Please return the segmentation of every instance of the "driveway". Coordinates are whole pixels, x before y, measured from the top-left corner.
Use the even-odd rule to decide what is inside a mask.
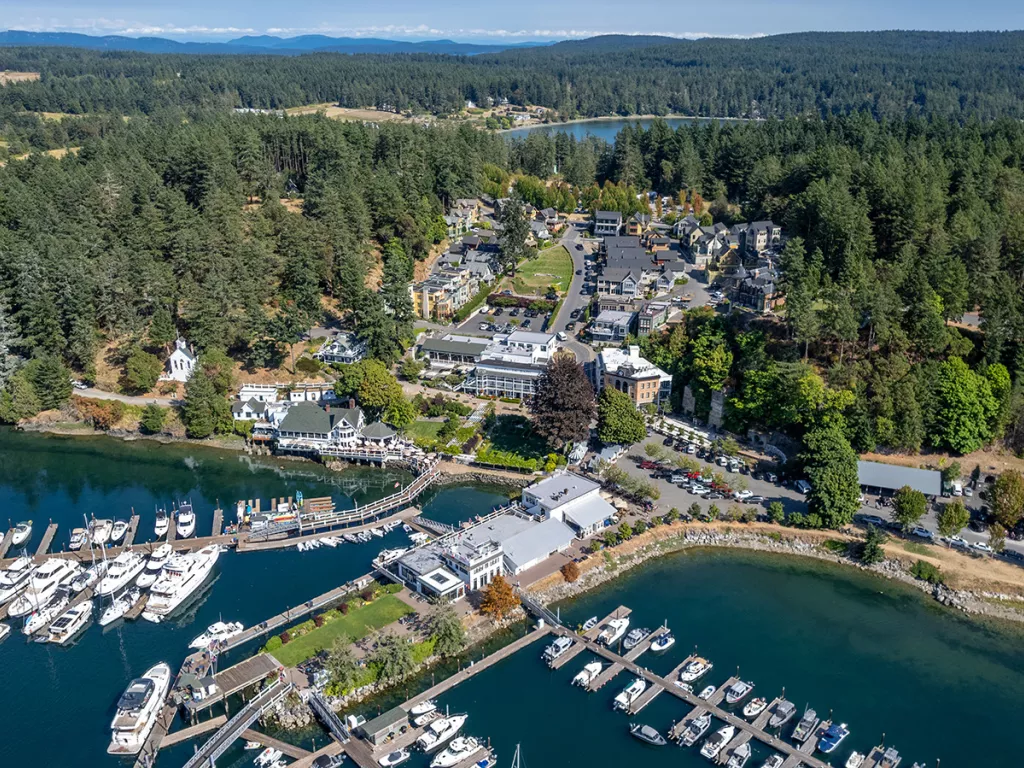
[[[140,405],[157,404],[165,407],[182,405],[184,401],[168,397],[154,396],[129,396],[105,391],[94,388],[74,389],[74,394],[87,398],[101,400],[115,400],[133,405]]]

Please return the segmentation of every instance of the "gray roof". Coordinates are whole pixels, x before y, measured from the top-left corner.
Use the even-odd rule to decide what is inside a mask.
[[[354,427],[358,426],[361,413],[360,408],[343,408],[335,409],[329,412],[315,403],[306,401],[297,403],[289,408],[279,427],[279,431],[286,432],[325,434],[330,432],[334,426],[344,420]]]
[[[642,275],[642,271],[634,268],[618,267],[613,268],[607,268],[603,270],[600,279],[607,282],[619,283],[626,279],[628,276],[632,276],[635,281],[639,281]]]
[[[571,472],[559,472],[524,489],[535,496],[547,507],[555,507],[563,505],[600,487],[598,483]]]
[[[447,339],[426,338],[421,345],[421,351],[428,352],[439,352],[471,356],[475,356],[480,355],[490,342],[487,340],[482,339],[478,342],[459,341]]]
[[[595,323],[615,325],[622,324],[630,325],[632,321],[635,313],[626,311],[606,310],[602,310],[595,319]]]
[[[526,564],[550,554],[571,544],[575,536],[573,531],[562,522],[556,519],[548,519],[524,530],[503,541],[502,546],[505,557],[514,565],[516,570]]]
[[[361,726],[364,733],[371,735],[390,730],[407,722],[409,713],[399,707],[394,708],[367,722]]]
[[[907,486],[928,495],[941,496],[941,472],[934,470],[928,470],[867,461],[858,461],[858,473],[860,485],[880,488],[888,490],[894,490]]]
[[[363,437],[374,439],[378,439],[395,436],[396,432],[393,429],[382,422],[378,421],[368,425],[361,431]]]
[[[617,211],[595,211],[595,220],[612,220],[621,223],[622,219],[622,214]]]
[[[432,548],[417,548],[401,557],[400,561],[404,567],[421,576],[443,566],[443,562],[437,553]]]

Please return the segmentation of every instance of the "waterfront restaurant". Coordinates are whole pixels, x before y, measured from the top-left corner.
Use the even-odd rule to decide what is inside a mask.
[[[562,471],[523,489],[522,505],[528,513],[540,518],[560,521],[572,528],[578,538],[584,538],[604,529],[612,523],[616,509],[600,495],[600,484],[572,472]]]

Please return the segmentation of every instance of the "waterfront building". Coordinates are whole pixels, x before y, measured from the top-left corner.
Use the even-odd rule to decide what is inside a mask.
[[[300,443],[326,445],[355,445],[361,437],[361,431],[366,423],[362,410],[356,407],[340,408],[323,407],[313,402],[299,402],[288,409],[276,432],[277,444],[282,448],[295,447]]]
[[[463,390],[477,395],[528,400],[536,393],[537,384],[549,361],[560,346],[555,335],[524,331],[515,331],[508,334],[497,334],[481,353],[471,374],[462,385]]]
[[[938,471],[867,461],[858,461],[858,476],[860,486],[866,489],[892,492],[902,487],[907,486],[928,496],[940,496],[942,492],[942,474]]]
[[[444,368],[475,364],[481,359],[486,348],[492,343],[491,339],[454,334],[447,334],[441,338],[429,337],[424,339],[419,346],[419,353],[428,358],[431,367]]]
[[[563,522],[570,527],[578,538],[584,538],[604,529],[612,523],[615,513],[614,507],[600,495],[601,484],[571,472],[565,471],[555,474],[524,489],[521,502],[525,510],[538,518]]]

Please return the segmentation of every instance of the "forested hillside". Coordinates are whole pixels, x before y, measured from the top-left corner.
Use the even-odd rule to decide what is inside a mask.
[[[1024,33],[953,33],[886,32],[880,33],[807,33],[746,40],[713,39],[665,42],[665,38],[619,38],[612,36],[479,56],[313,54],[284,59],[274,56],[156,55],[55,48],[0,48],[0,69],[42,71],[42,81],[13,84],[0,89],[0,105],[35,111],[149,113],[168,107],[275,108],[332,101],[348,107],[381,106],[442,114],[460,110],[467,98],[481,103],[488,97],[549,107],[568,117],[616,114],[677,113],[706,116],[751,117],[847,114],[864,110],[882,119],[916,115],[955,120],[1024,117],[1024,85],[1019,66],[1024,57]]]

